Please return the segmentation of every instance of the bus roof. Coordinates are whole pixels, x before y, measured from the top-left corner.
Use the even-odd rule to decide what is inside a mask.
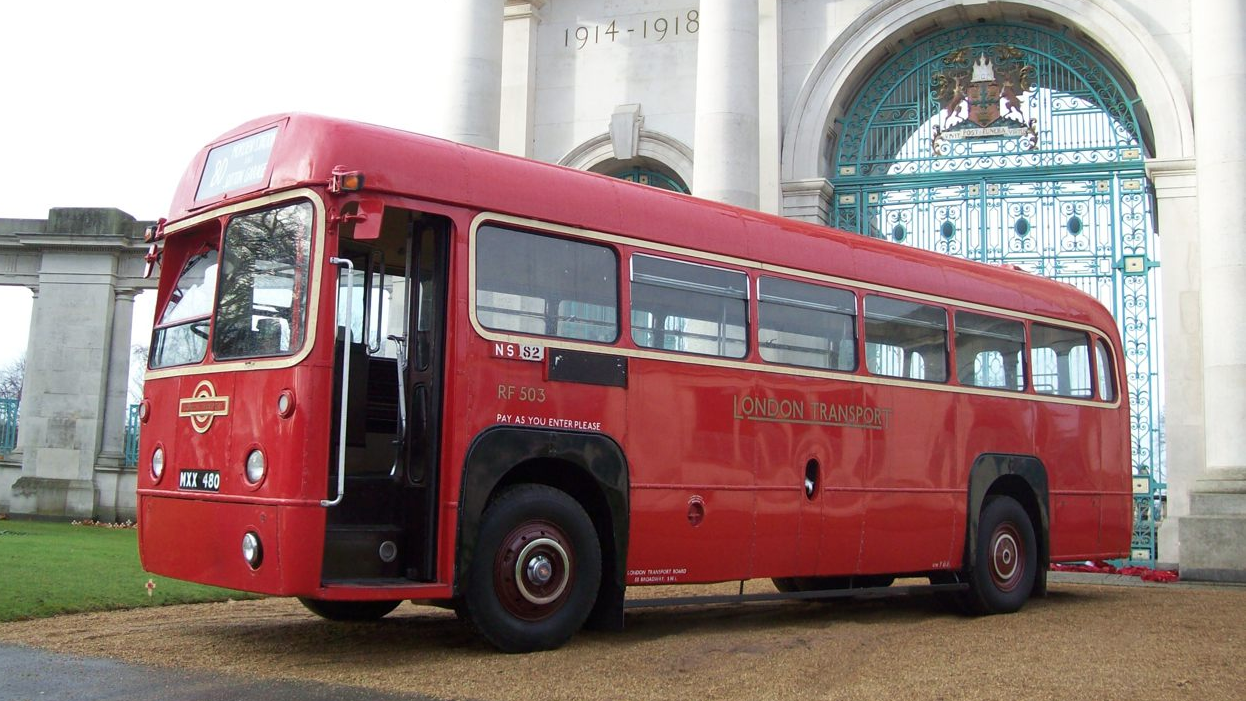
[[[231,130],[201,150],[184,175],[171,206],[170,220],[181,219],[219,203],[301,186],[328,184],[335,166],[365,173],[367,189],[435,201],[750,260],[770,265],[837,276],[860,282],[1083,323],[1116,337],[1114,320],[1097,300],[1071,286],[1014,269],[978,263],[799,221],[725,205],[614,178],[482,149],[396,129],[308,114],[291,113],[259,118]],[[279,127],[268,161],[270,176],[255,188],[194,201],[212,148]]]

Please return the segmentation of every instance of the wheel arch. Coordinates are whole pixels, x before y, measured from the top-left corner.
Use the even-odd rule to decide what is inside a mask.
[[[531,429],[519,427],[494,427],[483,432],[475,438],[465,458],[459,503],[454,585],[456,596],[464,590],[469,564],[476,549],[482,517],[490,502],[504,489],[515,484],[542,484],[565,492],[583,506],[594,526],[602,549],[602,582],[589,624],[609,628],[621,627],[629,527],[628,468],[622,449],[612,438],[601,434]]]
[[[1042,595],[1046,593],[1048,567],[1050,562],[1049,527],[1050,505],[1047,470],[1043,463],[1035,456],[1003,454],[981,454],[972,466],[969,484],[965,557],[966,568],[976,567],[977,537],[982,508],[988,497],[1007,496],[1018,502],[1027,513],[1033,526],[1037,543],[1038,565],[1032,595]]]

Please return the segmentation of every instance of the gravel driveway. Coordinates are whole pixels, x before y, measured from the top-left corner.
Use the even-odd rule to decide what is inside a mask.
[[[930,596],[820,604],[791,602],[629,611],[624,633],[581,632],[562,650],[517,656],[495,653],[446,611],[406,604],[378,624],[331,624],[309,614],[293,599],[274,599],[78,615],[0,625],[0,641],[67,653],[224,674],[236,679],[291,679],[445,698],[499,701],[706,699],[1241,699],[1246,682],[1246,588],[1160,585],[1141,587],[1105,586],[1071,582],[1062,577],[1044,599],[1033,600],[1018,614],[970,619],[947,612]],[[631,589],[629,596],[735,593],[737,584],[706,586]],[[754,581],[745,591],[771,591],[769,582]]]

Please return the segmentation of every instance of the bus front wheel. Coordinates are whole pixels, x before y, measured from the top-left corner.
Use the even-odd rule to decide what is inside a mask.
[[[1030,596],[1037,574],[1037,548],[1033,526],[1025,509],[1014,499],[1005,496],[989,497],[980,515],[975,561],[968,578],[970,586],[964,602],[968,611],[979,615],[1016,612]]]
[[[311,612],[326,619],[336,621],[369,621],[378,620],[392,611],[400,604],[402,600],[356,601],[336,601],[306,598],[300,597],[299,601]]]
[[[562,645],[582,626],[591,611],[601,580],[601,550],[593,524],[581,505],[567,494],[546,485],[512,486],[497,497],[484,512],[476,550],[468,567],[469,577],[462,599],[462,610],[469,622],[486,640],[507,653],[554,649]]]

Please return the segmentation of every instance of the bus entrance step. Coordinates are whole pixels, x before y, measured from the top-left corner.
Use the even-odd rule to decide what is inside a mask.
[[[322,580],[322,584],[327,587],[348,587],[408,589],[415,585],[410,579],[400,578],[370,578],[362,579],[357,578],[353,579],[328,579]]]
[[[340,580],[386,578],[398,579],[402,577],[404,566],[402,528],[387,524],[372,524],[368,525],[331,525],[326,532],[322,578],[326,580]]]

